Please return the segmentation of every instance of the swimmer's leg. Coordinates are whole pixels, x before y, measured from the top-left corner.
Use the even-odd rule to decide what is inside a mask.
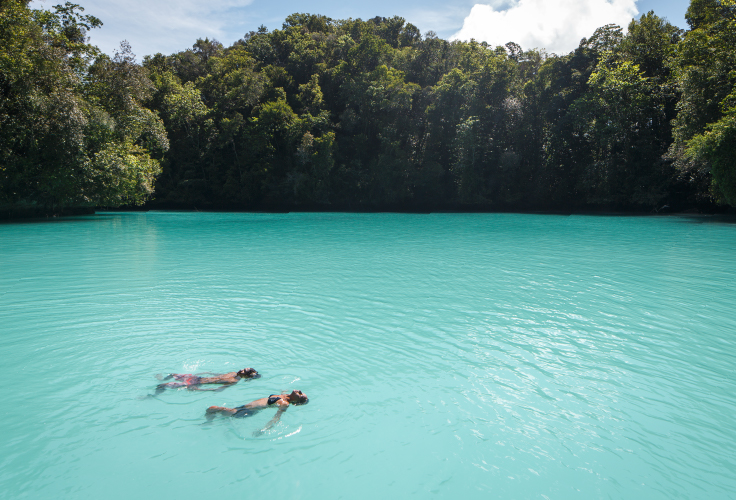
[[[212,406],[206,409],[206,417],[209,422],[218,414],[230,415],[234,415],[238,411],[235,409],[218,406]]]
[[[167,383],[159,384],[156,388],[155,396],[156,395],[158,395],[165,391],[168,388],[173,388],[188,387],[187,384],[179,382],[171,382]]]
[[[140,397],[137,399],[147,399],[156,397],[163,393],[166,389],[167,388],[171,386],[170,384],[166,383],[162,384],[157,385],[154,394],[148,394],[148,395],[144,397]]]
[[[194,385],[188,386],[189,391],[190,390],[203,391],[220,392],[224,390],[226,388],[235,384],[226,384],[222,386],[215,388],[201,388],[200,385]]]

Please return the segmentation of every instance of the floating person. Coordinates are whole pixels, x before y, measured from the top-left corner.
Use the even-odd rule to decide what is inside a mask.
[[[278,395],[273,394],[267,397],[261,398],[241,406],[234,408],[230,408],[218,406],[210,406],[206,411],[206,417],[209,422],[218,414],[222,414],[236,418],[243,418],[253,415],[263,409],[274,406],[278,408],[274,417],[261,429],[254,432],[253,436],[259,436],[279,422],[281,416],[288,408],[291,404],[296,405],[303,405],[308,403],[309,399],[302,391],[294,390],[290,394],[284,393]]]
[[[170,374],[164,378],[159,378],[162,380],[168,380],[174,378],[176,382],[161,383],[157,386],[155,395],[159,395],[168,388],[180,388],[185,387],[189,390],[212,391],[221,391],[228,387],[238,383],[240,379],[247,379],[260,378],[260,374],[254,369],[249,367],[238,371],[224,374],[214,374],[210,377],[202,377],[198,375],[190,374]],[[214,389],[203,389],[199,387],[205,384],[222,384],[222,386]]]

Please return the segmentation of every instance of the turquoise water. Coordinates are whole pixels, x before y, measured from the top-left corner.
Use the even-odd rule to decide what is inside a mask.
[[[0,413],[0,498],[200,498],[273,494],[286,498],[456,498],[625,499],[735,498],[736,492],[736,225],[710,218],[545,216],[504,214],[228,214],[151,212],[115,213],[46,222],[0,224],[0,375],[4,383]],[[261,437],[251,435],[274,415],[269,409],[247,419],[218,418],[205,426],[204,411],[210,405],[236,406],[271,393],[300,388],[310,397],[309,405],[289,408],[277,426]],[[172,390],[152,399],[157,373],[221,372],[255,366],[264,376],[218,392]]]

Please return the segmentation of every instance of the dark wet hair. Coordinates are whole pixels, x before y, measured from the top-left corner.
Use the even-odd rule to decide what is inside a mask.
[[[248,367],[240,370],[236,373],[247,378],[260,378],[260,374],[253,368]]]
[[[299,401],[300,402],[294,402],[288,401],[292,404],[297,405],[304,405],[308,403],[309,402],[309,398],[301,391],[298,391],[304,399]],[[292,393],[297,392],[295,389]]]

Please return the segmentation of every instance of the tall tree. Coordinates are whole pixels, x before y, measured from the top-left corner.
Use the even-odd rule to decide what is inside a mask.
[[[126,48],[112,61],[87,42],[87,31],[102,25],[96,17],[82,14],[83,8],[69,2],[55,7],[53,11],[31,10],[25,2],[5,1],[0,6],[0,139],[3,145],[0,155],[0,204],[11,210],[34,209],[56,212],[72,206],[115,205],[144,202],[152,192],[159,164],[149,155],[152,150],[163,152],[168,146],[163,125],[154,113],[139,104],[147,80]]]
[[[691,28],[680,45],[678,52],[677,79],[682,96],[677,106],[678,112],[674,124],[674,141],[670,149],[670,155],[684,177],[704,191],[702,186],[710,184],[710,194],[714,199],[736,206],[736,144],[734,140],[736,89],[736,6],[733,0],[693,0],[687,12],[686,18]]]

